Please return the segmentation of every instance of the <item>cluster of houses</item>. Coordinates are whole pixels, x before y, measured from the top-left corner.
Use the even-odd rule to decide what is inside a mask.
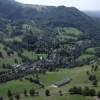
[[[6,82],[10,80],[17,79],[21,77],[23,77],[28,74],[35,73],[37,71],[41,71],[45,69],[46,70],[51,67],[52,69],[54,66],[53,67],[54,63],[52,60],[42,60],[42,59],[34,63],[26,63],[16,64],[12,65],[10,69],[6,71],[1,71],[0,74],[0,83]]]
[[[28,74],[34,73],[37,72],[41,72],[42,71],[43,72],[49,70],[50,71],[55,70],[58,66],[57,62],[56,59],[57,61],[56,56],[57,56],[56,53],[57,55],[56,51],[57,53],[56,49],[52,54],[52,55],[49,56],[49,59],[44,59],[41,57],[39,58],[41,59],[33,63],[28,63],[30,62],[26,63],[16,64],[12,65],[8,71],[0,72],[0,83],[15,79],[17,79],[21,77],[26,76]]]

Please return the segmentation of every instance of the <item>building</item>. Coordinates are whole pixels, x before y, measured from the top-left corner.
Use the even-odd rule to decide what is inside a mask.
[[[67,79],[61,80],[57,82],[52,85],[51,86],[51,87],[58,88],[67,84],[71,82],[73,80],[68,78]]]

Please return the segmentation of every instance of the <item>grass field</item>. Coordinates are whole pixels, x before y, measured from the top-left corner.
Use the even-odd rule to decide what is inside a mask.
[[[51,92],[51,96],[50,97],[46,97],[45,94],[45,89],[39,88],[41,87],[33,83],[31,83],[23,78],[23,80],[14,80],[0,85],[0,95],[5,97],[6,99],[7,97],[7,91],[10,89],[14,94],[19,93],[21,94],[21,98],[23,98],[20,100],[34,100],[32,99],[37,100],[96,100],[92,97],[84,97],[79,95],[75,95],[71,96],[68,94],[69,87],[70,88],[74,86],[79,86],[83,87],[88,86],[90,88],[95,88],[96,90],[100,90],[100,85],[100,84],[98,84],[99,86],[97,87],[93,87],[92,83],[89,81],[86,75],[86,71],[89,70],[90,70],[90,66],[86,66],[82,67],[78,67],[73,69],[61,69],[60,71],[56,72],[49,72],[45,75],[39,75],[40,80],[44,83],[46,87],[44,88],[49,88]],[[63,96],[59,96],[58,91],[59,89],[50,88],[49,86],[56,82],[60,80],[61,80],[67,78],[72,78],[72,79],[71,83],[68,84],[60,88],[63,92],[64,94]],[[24,88],[25,89],[29,90],[33,88],[34,88],[38,91],[39,91],[40,96],[30,97],[30,96],[26,98],[23,95]],[[100,68],[96,73],[97,77],[100,83],[100,76],[99,78],[100,72]]]
[[[13,52],[15,53],[9,56],[8,55],[6,50],[4,50],[4,45],[0,44],[0,52],[2,53],[3,57],[0,57],[0,68],[3,68],[3,63],[5,65],[9,65],[7,64],[11,65],[16,63],[15,60],[17,60],[17,63],[21,63],[22,59],[23,58],[19,57],[17,52]],[[34,52],[30,51],[28,51],[24,49],[22,55],[30,60],[35,61],[39,58],[38,57],[42,56],[45,60],[47,58],[47,54],[38,54]]]
[[[68,41],[76,41],[82,33],[82,32],[75,28],[70,28],[72,27],[68,28],[58,28],[58,33],[59,33],[58,37],[60,42],[64,42],[68,43]]]
[[[37,60],[39,55],[39,57],[42,56],[45,60],[47,58],[47,54],[38,54],[34,52],[30,51],[30,52],[26,50],[23,50],[25,51],[21,54],[26,57],[27,57],[27,58],[32,60],[33,61]]]

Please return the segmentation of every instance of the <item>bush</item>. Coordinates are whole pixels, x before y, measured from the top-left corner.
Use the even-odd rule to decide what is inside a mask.
[[[93,80],[93,84],[92,82],[93,86],[97,87],[98,85],[98,81],[97,80]]]
[[[70,89],[69,90],[70,94],[82,94],[82,88],[80,87],[74,87]]]
[[[25,88],[24,92],[24,96],[28,96],[27,90]]]
[[[8,97],[12,97],[13,94],[12,94],[11,90],[8,90]]]
[[[89,92],[89,96],[95,96],[96,95],[96,91],[94,89],[90,89]]]
[[[59,90],[59,95],[62,96],[63,94],[61,90]]]
[[[32,89],[30,91],[30,96],[34,96],[35,95],[35,91],[36,90]]]
[[[8,99],[10,100],[15,100],[12,98],[12,97]]]
[[[86,86],[83,90],[81,87],[74,87],[70,89],[69,88],[69,93],[72,94],[79,94],[85,96],[95,96],[96,95],[96,91],[94,89],[90,89],[87,87]]]
[[[89,96],[89,88],[87,87],[85,87],[82,93],[84,96]]]
[[[94,89],[90,89],[87,87],[85,87],[83,91],[83,95],[86,96],[95,96],[96,95],[96,91]]]
[[[20,95],[18,94],[15,95],[16,100],[20,100]]]
[[[96,76],[94,75],[90,75],[89,78],[90,81],[92,81],[96,80]]]
[[[98,98],[100,98],[100,92],[99,90],[97,94]]]
[[[45,94],[46,96],[50,96],[50,91],[47,89],[45,92]]]

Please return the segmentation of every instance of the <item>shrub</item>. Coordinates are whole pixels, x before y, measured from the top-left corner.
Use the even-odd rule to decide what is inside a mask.
[[[35,91],[36,90],[32,89],[30,91],[30,96],[34,96],[35,95]]]
[[[11,90],[8,90],[8,97],[12,97],[13,94],[12,94]]]
[[[89,92],[89,96],[95,96],[96,95],[96,91],[94,89],[90,89]]]
[[[24,92],[24,96],[28,96],[27,90],[25,88]]]
[[[61,90],[59,90],[59,95],[62,96],[63,94]]]
[[[14,100],[13,97],[10,97],[9,100]]]
[[[70,94],[82,94],[82,90],[81,87],[74,87],[70,89],[69,90]]]
[[[98,98],[100,98],[100,92],[99,90],[97,94]]]
[[[93,84],[92,82],[93,86],[97,87],[98,85],[98,81],[97,80],[93,80]]]
[[[20,95],[18,94],[15,95],[16,100],[20,100]]]
[[[83,90],[82,94],[85,96],[89,96],[89,88],[87,87],[86,86]]]
[[[50,96],[50,91],[47,89],[45,92],[45,94],[46,96]]]
[[[94,81],[92,80],[96,80],[96,76],[94,75],[90,75],[89,78],[89,80]]]

